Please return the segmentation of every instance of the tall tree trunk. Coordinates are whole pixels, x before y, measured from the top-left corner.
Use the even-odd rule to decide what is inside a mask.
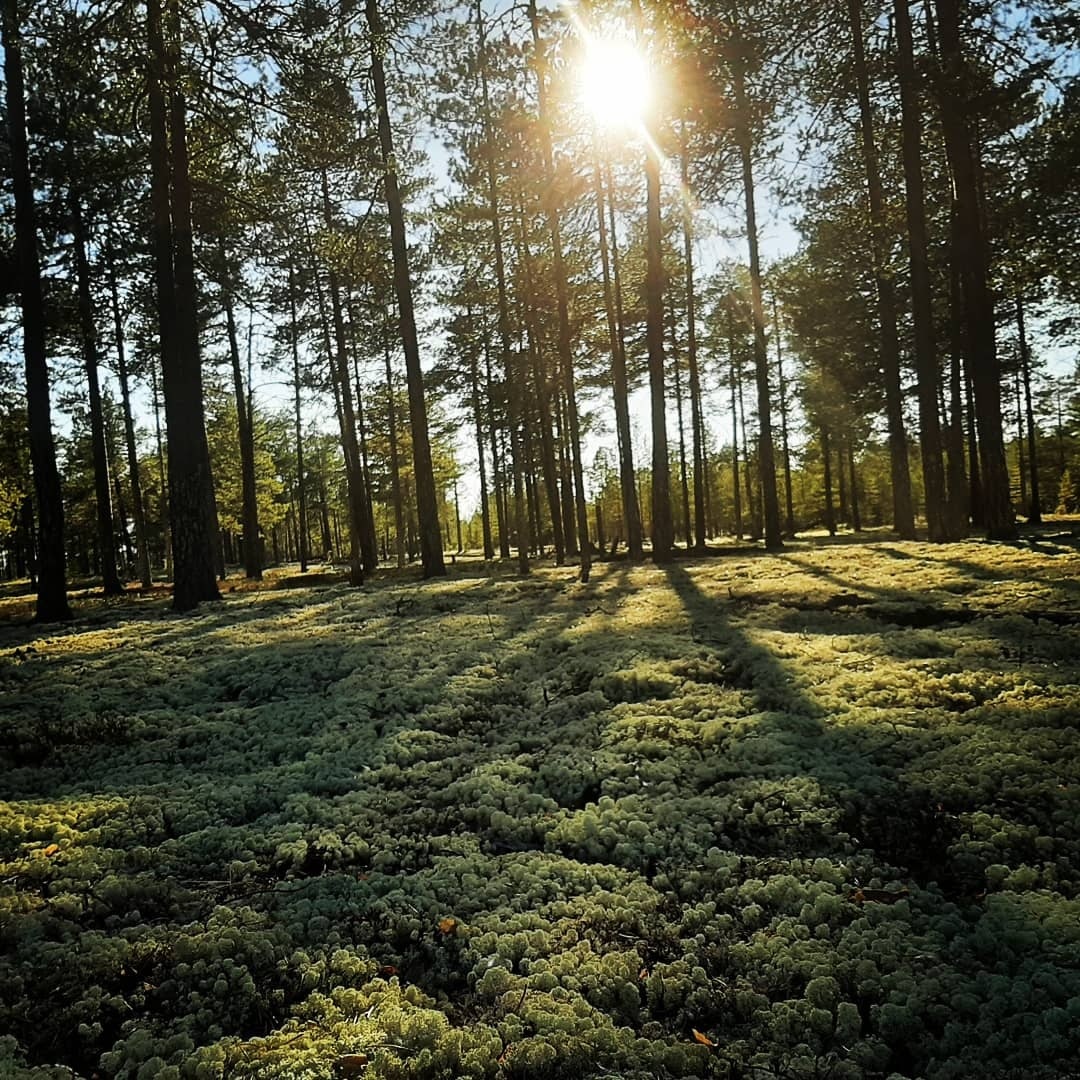
[[[906,431],[904,421],[897,323],[897,306],[894,281],[888,267],[888,243],[882,186],[875,136],[862,27],[862,6],[859,0],[848,0],[848,11],[859,106],[863,161],[866,178],[878,312],[880,352],[885,388],[893,502],[894,528],[903,539],[914,539],[915,532]]]
[[[162,364],[162,384],[168,440],[169,523],[172,545],[174,609],[190,611],[201,601],[219,599],[216,576],[221,558],[205,424],[192,245],[185,108],[175,69],[176,43],[165,49],[159,0],[146,0],[149,59],[148,93],[150,128],[151,179],[158,323]]]
[[[835,536],[837,530],[835,512],[833,502],[833,494],[831,464],[831,443],[828,429],[823,424],[820,429],[820,439],[824,470],[825,523],[830,536]]]
[[[1020,349],[1021,372],[1024,392],[1030,475],[1030,502],[1028,508],[1028,524],[1041,524],[1042,516],[1035,422],[1033,408],[1031,386],[1031,359],[1030,346],[1026,331],[1025,312],[1023,297],[1018,293],[1016,299],[1016,318]]]
[[[317,267],[313,265],[312,269],[318,303],[323,343],[327,356],[339,425],[345,469],[350,553],[350,584],[358,586],[364,583],[364,566],[362,542],[366,527],[365,516],[366,499],[348,368],[344,326],[336,276],[333,271],[328,271],[329,285],[333,311],[333,341],[331,337],[330,316]],[[328,190],[324,187],[324,209],[329,212]]]
[[[159,394],[156,364],[150,363],[152,402],[155,425],[155,445],[158,473],[159,493],[159,526],[162,532],[163,544],[163,567],[166,578],[171,578],[173,565],[171,531],[169,520],[167,474],[161,426],[161,414],[163,403]]]
[[[69,203],[76,269],[78,314],[82,352],[87,381],[97,525],[97,537],[104,595],[121,595],[124,590],[117,571],[117,556],[112,508],[110,470],[106,441],[99,376],[99,348],[94,316],[82,205],[78,192],[72,187],[69,192]],[[71,177],[78,176],[73,150],[69,145],[65,153]]]
[[[513,357],[498,186],[495,165],[494,133],[492,129],[490,100],[487,77],[486,41],[481,0],[476,0],[475,11],[477,21],[478,49],[477,61],[480,73],[486,187],[492,235],[497,291],[497,321],[506,390],[507,416],[510,440],[515,525],[517,540],[519,573],[529,574],[530,524],[525,505],[526,495],[524,488],[524,460],[522,444],[522,403],[520,389],[521,374],[516,368]]]
[[[308,520],[307,489],[304,462],[301,407],[301,374],[299,354],[299,331],[296,296],[297,290],[293,257],[290,252],[288,267],[290,314],[290,341],[292,356],[294,399],[294,426],[299,512],[298,537],[298,550],[301,572],[306,572],[308,568],[309,529]]]
[[[687,358],[692,425],[694,510],[694,550],[699,554],[704,554],[706,546],[706,494],[703,409],[697,343],[696,297],[693,250],[693,208],[690,200],[689,153],[685,124],[680,127],[681,142],[680,151],[680,171],[683,190],[683,232],[686,312],[687,328]]]
[[[688,471],[685,431],[685,420],[681,372],[676,335],[674,311],[670,310],[669,331],[671,342],[671,353],[673,380],[676,404],[676,413],[679,449],[680,491],[682,507],[682,520],[686,550],[691,550],[693,543],[691,522]]]
[[[570,453],[567,444],[566,426],[564,421],[565,411],[564,396],[559,393],[556,397],[555,419],[558,447],[560,478],[561,512],[564,525],[564,538],[568,556],[578,555],[578,546]]]
[[[962,291],[958,267],[955,260],[950,260],[949,275],[949,343],[950,359],[949,392],[950,396],[949,409],[950,422],[947,430],[948,456],[948,486],[950,529],[951,534],[960,537],[966,535],[973,503],[965,460],[964,420],[965,408],[964,370],[966,363],[966,354]],[[956,230],[956,215],[953,209],[950,215],[950,231]]]
[[[522,312],[539,417],[541,449],[541,464],[549,513],[552,525],[552,536],[557,566],[565,563],[566,550],[564,520],[559,500],[559,488],[551,409],[550,387],[543,367],[539,339],[536,328],[533,301],[535,290],[531,253],[525,234],[525,207],[519,204],[517,244],[519,261],[524,272],[527,296]]]
[[[740,53],[743,43],[740,38],[735,43],[732,69],[735,104],[735,126],[741,161],[744,196],[754,330],[754,351],[758,406],[758,471],[761,490],[766,550],[773,551],[783,548],[780,527],[771,421],[771,398],[765,330],[758,232],[757,228],[751,135],[743,59]]]
[[[778,389],[778,399],[781,423],[781,442],[785,489],[786,532],[789,537],[794,538],[796,531],[793,506],[792,476],[788,421],[788,409],[787,388],[783,362],[782,335],[777,302],[774,294],[772,299],[773,321],[776,337]]]
[[[398,304],[400,327],[405,358],[418,511],[422,568],[425,578],[446,574],[439,523],[437,496],[430,446],[426,405],[415,318],[403,206],[399,185],[383,59],[386,36],[376,0],[365,0],[365,14],[371,41],[371,70],[384,175],[385,196],[390,224],[395,290]]]
[[[1027,477],[1024,444],[1024,416],[1021,383],[1021,376],[1019,368],[1014,372],[1014,386],[1016,417],[1016,438],[1018,462],[1019,504],[1026,513],[1028,504],[1027,497]]]
[[[222,269],[222,302],[225,314],[237,416],[242,485],[242,518],[243,540],[242,548],[245,576],[249,579],[261,580],[262,576],[254,450],[254,424],[249,412],[242,371],[232,291],[232,271],[223,243],[219,243],[219,257]]]
[[[363,483],[365,513],[364,522],[365,531],[362,537],[362,553],[366,571],[374,570],[378,563],[378,556],[372,482],[370,469],[362,384],[360,379],[359,358],[360,352],[357,329],[359,321],[356,316],[355,301],[346,291],[346,300],[349,316],[350,339],[352,348],[356,419]]]
[[[486,394],[488,405],[488,429],[491,446],[493,478],[493,491],[495,504],[500,558],[510,559],[510,540],[504,493],[504,474],[501,463],[501,454],[498,437],[498,425],[496,421],[496,394],[492,371],[490,343],[486,323],[483,332],[483,350],[485,370]]]
[[[948,160],[954,187],[958,227],[952,236],[955,242],[953,256],[960,265],[973,387],[978,424],[982,491],[982,514],[989,536],[994,539],[1013,539],[1018,535],[1011,501],[1002,422],[1000,367],[996,348],[994,308],[989,282],[987,237],[979,190],[979,156],[973,128],[971,77],[961,41],[961,6],[959,0],[935,0],[944,76],[940,104]]]
[[[855,532],[860,532],[862,528],[855,455],[853,439],[849,438],[847,442],[847,462],[849,473],[849,485],[851,512],[851,527]]]
[[[620,468],[620,488],[624,526],[626,530],[629,556],[634,562],[643,559],[642,529],[636,489],[629,409],[629,397],[620,285],[616,269],[616,280],[613,285],[609,255],[609,236],[608,223],[605,219],[605,201],[611,214],[610,247],[618,259],[612,194],[609,190],[605,196],[600,154],[594,130],[594,149],[593,172],[605,307],[612,363],[612,385]]]
[[[732,463],[733,501],[735,532],[737,539],[743,539],[743,524],[739,451],[739,425],[738,402],[741,397],[741,383],[736,356],[736,348],[733,313],[729,305],[727,312],[727,325],[729,356],[729,377],[732,424]]]
[[[558,208],[551,194],[556,179],[551,139],[547,81],[543,60],[536,0],[528,0],[528,10],[534,54],[533,58],[538,89],[539,115],[539,129],[546,185],[549,195],[544,199],[548,228],[551,236],[558,323],[558,354],[566,401],[567,422],[574,482],[574,503],[580,564],[580,578],[583,582],[589,579],[591,560],[587,504],[585,494],[580,426],[577,406],[569,312],[568,285]]]
[[[130,387],[123,322],[111,235],[106,232],[105,252],[114,329],[114,340],[117,357],[117,373],[120,386],[127,460],[131,493],[137,552],[137,570],[142,588],[151,589],[152,582],[145,512],[130,396]]]
[[[388,402],[388,428],[390,455],[392,495],[395,524],[395,551],[398,568],[403,568],[406,562],[405,545],[404,510],[401,489],[400,458],[397,430],[397,414],[391,360],[391,342],[389,328],[390,321],[388,316],[384,321],[383,346]],[[485,524],[485,558],[492,559],[489,511],[486,504],[487,494],[484,472],[483,451],[479,411],[476,415],[478,447],[480,460],[482,512]],[[472,374],[473,380],[474,410],[478,410],[475,358],[473,358]]]
[[[48,622],[71,619],[66,590],[66,565],[64,545],[64,512],[51,423],[51,405],[33,183],[30,172],[26,129],[24,81],[17,0],[3,0],[2,20],[9,154],[15,206],[15,252],[22,316],[29,440],[38,518],[38,556],[36,564],[36,620]]]
[[[956,518],[948,505],[938,398],[940,375],[934,326],[929,264],[924,181],[922,166],[922,118],[919,97],[919,83],[915,68],[909,0],[893,0],[901,97],[903,154],[906,200],[906,217],[910,258],[915,363],[918,379],[919,431],[929,540],[934,541],[958,539],[965,530],[955,530]]]

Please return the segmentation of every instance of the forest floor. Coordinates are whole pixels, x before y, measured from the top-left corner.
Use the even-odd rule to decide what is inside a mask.
[[[160,591],[109,602],[79,596],[71,625],[29,625],[25,597],[0,595],[0,755],[0,1067],[3,1080],[364,1077],[372,1080],[644,1078],[1080,1077],[1080,543],[1053,524],[1015,544],[800,541],[777,556],[741,551],[663,568],[604,562],[583,585],[570,568],[539,567],[527,580],[465,561],[427,584],[386,573],[362,590],[288,571],[181,616]]]

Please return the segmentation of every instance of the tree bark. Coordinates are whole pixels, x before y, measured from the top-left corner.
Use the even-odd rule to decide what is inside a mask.
[[[706,547],[706,498],[704,436],[704,425],[697,342],[696,297],[693,250],[693,212],[690,199],[689,152],[684,125],[680,130],[681,136],[680,170],[684,196],[683,230],[687,335],[687,358],[692,427],[693,459],[694,529],[695,540],[694,549],[698,554],[704,554]]]
[[[895,286],[888,264],[886,223],[882,188],[861,22],[862,8],[859,0],[848,0],[848,11],[857,88],[864,168],[866,176],[879,328],[880,355],[884,377],[892,485],[894,528],[903,539],[914,539],[915,533],[906,430],[904,425]]]
[[[63,504],[51,422],[51,408],[33,182],[30,174],[25,115],[25,95],[17,0],[2,0],[2,32],[10,161],[15,207],[15,252],[22,316],[29,442],[38,519],[38,545],[35,618],[44,622],[68,620],[72,617],[67,597]]]
[[[395,289],[405,358],[418,511],[421,557],[424,577],[429,578],[446,574],[429,437],[426,404],[415,319],[403,205],[399,186],[383,59],[385,32],[376,0],[365,0],[365,14],[371,41],[371,70],[384,175],[385,196],[390,224]]]
[[[777,302],[774,295],[772,303],[774,328],[776,335],[778,394],[781,425],[781,441],[785,487],[786,530],[788,537],[794,538],[796,533],[793,504],[791,461],[788,422],[788,411],[787,388],[783,362],[783,352],[781,340],[781,329]]]
[[[617,269],[616,280],[613,285],[609,252],[609,230],[605,215],[606,201],[611,213],[610,248],[617,253],[613,201],[610,190],[605,195],[599,150],[596,146],[594,130],[594,190],[598,222],[598,232],[605,306],[612,363],[612,385],[620,468],[620,489],[629,556],[634,562],[643,559],[642,529],[636,489],[629,409],[629,398],[621,299]]]
[[[288,266],[288,278],[290,313],[290,341],[292,356],[294,399],[294,424],[299,512],[298,533],[298,550],[301,572],[307,572],[309,555],[308,511],[301,416],[301,375],[299,353],[299,331],[296,296],[297,291],[294,260],[290,252]]]
[[[114,329],[114,340],[117,357],[117,373],[120,386],[127,459],[135,529],[137,568],[142,588],[147,589],[152,588],[152,582],[145,512],[130,396],[130,388],[123,323],[111,236],[106,233],[105,254],[110,290],[110,295]]]
[[[1031,352],[1026,330],[1024,301],[1022,295],[1018,293],[1016,299],[1016,317],[1020,349],[1021,371],[1024,392],[1030,475],[1030,501],[1028,509],[1028,524],[1041,524],[1042,516],[1035,422],[1033,408],[1031,386]]]
[[[943,455],[938,396],[940,377],[934,326],[925,206],[925,189],[922,165],[922,120],[912,38],[909,0],[893,0],[901,97],[903,154],[906,200],[906,215],[910,260],[915,362],[918,379],[919,431],[929,540],[936,541],[958,539],[962,533],[953,529],[955,516],[949,511]]]
[[[222,303],[225,314],[237,414],[242,486],[242,518],[243,540],[242,549],[245,575],[248,579],[261,580],[262,576],[254,450],[254,435],[252,418],[249,413],[242,372],[232,292],[232,272],[223,243],[219,245],[219,254],[222,270]]]
[[[384,322],[383,346],[388,402],[388,428],[391,470],[392,496],[395,524],[395,551],[398,568],[404,568],[406,561],[405,546],[404,510],[401,489],[400,459],[397,429],[397,413],[391,361],[391,342],[389,330],[389,317]],[[486,560],[494,557],[491,545],[490,523],[484,467],[475,360],[475,356],[472,363],[473,402],[476,413],[478,451],[480,462],[482,512],[484,523],[484,549]]]
[[[147,0],[147,24],[150,62],[148,85],[151,144],[151,194],[154,224],[155,275],[168,451],[169,522],[171,534],[174,585],[172,606],[179,611],[189,611],[202,601],[220,599],[215,575],[221,557],[205,426],[190,216],[190,199],[184,99],[176,83],[174,42],[167,50],[162,30],[160,0]]]
[[[775,551],[783,548],[780,528],[771,422],[771,399],[765,331],[761,274],[752,155],[752,143],[748,112],[748,104],[742,58],[737,51],[743,46],[740,39],[736,42],[733,69],[736,137],[739,145],[744,193],[754,332],[754,353],[759,416],[758,427],[759,460],[758,468],[761,491],[766,550]]]
[[[945,78],[939,98],[948,159],[953,181],[958,228],[954,231],[954,258],[958,261],[963,291],[973,389],[978,425],[982,491],[982,518],[990,539],[1015,539],[1017,531],[1011,500],[1002,421],[1000,367],[996,348],[994,306],[989,284],[987,239],[978,183],[979,157],[974,136],[969,68],[963,52],[959,0],[935,0],[941,54]]]
[[[538,15],[535,0],[528,0],[528,13],[533,41],[535,73],[538,87],[539,125],[545,177],[548,193],[544,200],[548,227],[551,236],[558,323],[558,354],[566,401],[567,422],[574,482],[574,498],[580,566],[580,578],[583,582],[589,579],[591,561],[587,504],[585,494],[580,430],[576,393],[569,314],[568,283],[565,263],[559,214],[552,192],[555,176],[554,162],[549,123],[548,91],[542,62]]]
[[[86,232],[80,196],[74,186],[68,191],[76,269],[78,314],[82,352],[87,381],[97,525],[97,536],[103,592],[106,596],[123,594],[124,590],[117,571],[117,553],[112,508],[111,483],[99,378],[99,346],[94,317],[89,265],[86,249]],[[71,178],[78,175],[73,149],[69,145],[66,156]]]
[[[524,482],[524,458],[522,444],[522,403],[520,389],[520,372],[516,370],[513,357],[498,186],[496,175],[490,101],[486,67],[486,45],[482,4],[477,0],[475,7],[478,39],[478,63],[482,96],[482,130],[484,141],[485,174],[492,235],[497,291],[497,321],[507,398],[507,416],[510,438],[515,527],[517,533],[518,567],[522,576],[529,573],[530,523],[526,512]]]

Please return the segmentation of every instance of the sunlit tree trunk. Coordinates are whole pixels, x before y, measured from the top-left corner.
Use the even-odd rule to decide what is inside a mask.
[[[1028,508],[1028,524],[1038,524],[1042,523],[1042,510],[1040,493],[1035,420],[1033,408],[1031,386],[1031,359],[1030,346],[1026,330],[1024,300],[1018,292],[1016,299],[1016,318],[1020,349],[1021,373],[1024,393],[1028,447],[1028,459],[1030,471],[1030,502]]]
[[[605,195],[600,150],[595,145],[594,131],[594,189],[598,223],[598,232],[605,306],[612,363],[612,386],[619,454],[620,486],[624,524],[630,558],[636,561],[643,557],[642,530],[635,481],[629,409],[628,383],[623,328],[621,293],[616,292],[620,285],[612,280],[609,250],[617,252],[613,203],[610,190]],[[611,210],[610,237],[606,213],[607,208]]]
[[[781,424],[781,442],[785,488],[786,534],[793,539],[796,533],[793,505],[792,478],[788,420],[789,412],[783,357],[782,336],[777,303],[775,295],[772,302],[773,314],[773,323],[776,337],[778,394],[778,400]]]
[[[390,224],[395,286],[406,366],[422,565],[425,578],[446,574],[439,524],[437,497],[430,446],[427,414],[415,319],[403,207],[399,186],[383,59],[386,37],[376,0],[365,0],[365,14],[371,41],[371,71],[384,173],[384,190]]]
[[[152,582],[144,501],[138,462],[138,454],[130,396],[130,383],[127,362],[127,355],[114,254],[110,235],[107,231],[104,248],[110,293],[111,312],[113,317],[114,343],[117,356],[117,375],[120,386],[126,451],[136,542],[136,563],[142,589],[150,589]]]
[[[551,238],[558,324],[558,354],[566,401],[567,422],[574,483],[574,501],[581,581],[587,581],[590,573],[591,556],[579,419],[577,406],[569,312],[568,286],[559,213],[554,199],[549,196],[545,201],[546,217]],[[545,175],[549,192],[553,185],[555,171],[551,137],[547,82],[543,59],[536,0],[528,0],[528,10],[534,54],[533,58],[538,89],[539,109],[539,130]]]
[[[243,543],[242,547],[245,576],[250,579],[262,579],[254,450],[254,426],[249,412],[242,371],[232,291],[232,275],[225,250],[223,244],[218,248],[222,271],[222,303],[225,310],[227,335],[232,369],[238,428],[242,486]]]
[[[176,84],[175,43],[166,50],[158,0],[147,0],[147,24],[150,62],[148,84],[151,178],[158,322],[162,361],[162,384],[168,440],[169,523],[171,536],[174,586],[173,605],[178,611],[192,610],[200,601],[220,599],[215,574],[222,560],[205,427],[190,214],[190,193],[184,99]]]
[[[919,434],[925,492],[928,535],[931,541],[955,539],[960,535],[951,528],[955,516],[949,513],[938,401],[940,375],[934,326],[929,264],[924,182],[922,164],[922,121],[912,39],[909,0],[893,0],[901,94],[903,154],[906,196],[906,216],[910,260],[915,362],[918,378]]]
[[[834,506],[831,464],[831,442],[828,428],[822,425],[819,432],[824,472],[824,499],[825,523],[830,536],[835,536],[837,530]]]
[[[706,550],[706,491],[704,437],[704,425],[697,341],[696,297],[693,248],[693,208],[690,200],[689,155],[685,126],[681,128],[680,169],[683,192],[683,231],[687,336],[686,347],[691,411],[693,453],[694,525],[694,550],[701,555]]]
[[[294,401],[294,423],[299,513],[298,536],[298,554],[302,573],[307,571],[309,542],[307,497],[302,430],[301,397],[301,373],[299,353],[299,331],[297,307],[297,290],[293,257],[290,252],[288,267],[288,279],[290,314],[290,342],[292,358]]]
[[[90,280],[90,270],[86,249],[86,236],[82,205],[77,191],[73,188],[68,192],[76,270],[79,331],[87,382],[96,511],[98,548],[104,595],[121,595],[124,590],[117,571],[117,555],[112,508],[110,466],[107,450],[99,375],[99,350]],[[67,153],[67,162],[72,177],[78,175],[74,155],[69,146]]]
[[[978,178],[979,160],[971,118],[971,78],[961,42],[961,6],[959,0],[935,0],[940,48],[945,77],[940,104],[948,160],[952,176],[957,219],[952,256],[958,262],[963,291],[970,365],[978,426],[978,441],[982,487],[982,519],[991,539],[1013,539],[1018,535],[1011,501],[1002,422],[1000,368],[996,346],[993,298],[989,287],[987,234],[981,210]]]
[[[17,0],[3,0],[0,25],[4,55],[9,160],[15,205],[15,254],[21,305],[30,450],[38,518],[38,557],[36,561],[36,618],[40,621],[58,621],[72,618],[66,594],[66,562],[64,546],[64,513],[51,424],[51,408],[33,182],[30,174],[25,115],[25,95]]]
[[[478,64],[480,75],[483,135],[485,150],[485,175],[492,236],[497,293],[497,323],[506,389],[507,420],[510,436],[511,464],[519,573],[529,574],[530,524],[526,508],[526,493],[524,489],[524,466],[522,442],[522,419],[523,405],[520,392],[520,375],[514,363],[507,290],[500,204],[494,154],[494,133],[491,120],[491,110],[486,67],[486,44],[482,4],[477,0],[475,7],[478,41]]]
[[[741,540],[743,536],[743,523],[739,447],[739,423],[738,402],[741,396],[741,380],[738,368],[733,313],[729,305],[727,312],[727,326],[729,357],[729,374],[730,404],[732,420],[732,468],[734,523],[736,537]]]
[[[766,550],[778,550],[783,547],[780,529],[771,420],[771,399],[765,331],[761,272],[755,198],[751,136],[743,59],[740,52],[744,44],[737,38],[734,47],[734,58],[732,66],[735,113],[734,120],[742,170],[754,330],[754,352],[758,405],[758,471],[761,495]]]

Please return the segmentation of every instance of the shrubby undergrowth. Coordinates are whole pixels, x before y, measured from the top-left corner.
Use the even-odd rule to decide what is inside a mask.
[[[607,564],[584,586],[567,570],[541,569],[528,580],[459,574],[446,581],[238,594],[191,617],[173,616],[157,601],[93,612],[72,628],[7,628],[0,644],[0,1077],[31,1080],[77,1076],[145,1080],[362,1077],[380,1080],[708,1077],[790,1078],[1075,1076],[1080,1055],[1080,556],[1047,541],[1029,546],[878,544],[793,549],[782,557],[734,557],[661,569]]]

